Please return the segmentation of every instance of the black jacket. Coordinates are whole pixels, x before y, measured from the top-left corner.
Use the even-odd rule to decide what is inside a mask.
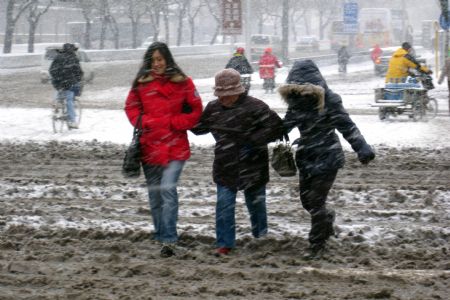
[[[232,107],[228,108],[221,105],[219,101],[215,100],[208,103],[199,122],[192,130],[195,134],[205,134],[210,132],[216,140],[213,168],[213,178],[215,183],[234,189],[244,189],[265,184],[269,181],[268,143],[281,137],[283,130],[282,119],[261,100],[243,94]]]
[[[225,68],[230,68],[234,69],[240,73],[241,74],[251,74],[254,72],[252,67],[244,55],[234,55],[228,62]]]
[[[56,56],[49,69],[49,72],[51,79],[52,84],[56,90],[65,89],[69,89],[73,85],[81,82],[83,76],[83,72],[81,68],[79,60],[75,52],[71,51],[63,51]]]
[[[337,53],[338,59],[338,63],[341,64],[347,64],[350,58],[350,55],[346,47],[341,47],[338,51],[338,55]]]
[[[310,60],[300,60],[294,64],[287,78],[287,83],[278,89],[284,101],[288,104],[288,109],[284,119],[284,126],[288,132],[297,126],[300,134],[299,144],[296,153],[296,163],[301,173],[305,175],[318,175],[332,172],[344,166],[345,161],[341,143],[335,131],[336,128],[351,145],[354,151],[358,153],[359,159],[363,162],[374,158],[374,153],[342,105],[341,97],[329,89],[317,66]]]

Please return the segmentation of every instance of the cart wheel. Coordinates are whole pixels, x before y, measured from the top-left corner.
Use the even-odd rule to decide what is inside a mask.
[[[425,112],[427,119],[432,119],[436,117],[438,110],[438,104],[435,98],[428,98],[428,102],[425,106]]]
[[[385,120],[386,118],[387,112],[386,114],[386,110],[387,109],[383,108],[380,107],[378,111],[378,115],[380,120]]]
[[[422,103],[418,101],[416,101],[412,106],[412,116],[413,120],[417,122],[418,121],[422,120],[425,111],[424,107]]]

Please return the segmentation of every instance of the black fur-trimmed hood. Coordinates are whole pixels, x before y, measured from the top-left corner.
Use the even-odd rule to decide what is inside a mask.
[[[284,101],[290,106],[298,106],[301,110],[302,104],[306,101],[315,101],[316,103],[315,107],[319,112],[324,109],[325,101],[325,92],[324,88],[318,85],[306,83],[304,84],[286,84],[280,87],[278,91]],[[308,103],[307,107],[315,104],[312,103]]]

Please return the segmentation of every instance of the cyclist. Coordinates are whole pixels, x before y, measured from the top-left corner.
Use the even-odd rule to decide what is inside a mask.
[[[80,62],[76,54],[78,49],[76,45],[69,43],[65,43],[52,63],[49,69],[49,73],[51,78],[51,82],[53,86],[57,91],[55,99],[56,101],[60,101],[65,98],[67,107],[68,117],[68,127],[74,129],[78,128],[76,121],[76,113],[74,107],[74,97],[81,95],[81,84],[83,76],[83,72],[80,65]]]
[[[247,75],[245,74],[251,75],[254,71],[251,65],[247,59],[244,54],[245,51],[243,47],[238,47],[235,52],[226,65],[225,68],[230,68],[234,69],[240,73],[241,77],[241,82],[243,85],[247,93],[249,93],[248,92],[250,88],[250,76],[245,77],[241,75]]]

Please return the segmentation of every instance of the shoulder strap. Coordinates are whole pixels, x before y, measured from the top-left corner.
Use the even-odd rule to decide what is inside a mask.
[[[137,136],[136,135],[140,136],[142,133],[142,116],[143,114],[141,113],[138,118],[136,124],[135,128],[134,126],[133,135]]]

